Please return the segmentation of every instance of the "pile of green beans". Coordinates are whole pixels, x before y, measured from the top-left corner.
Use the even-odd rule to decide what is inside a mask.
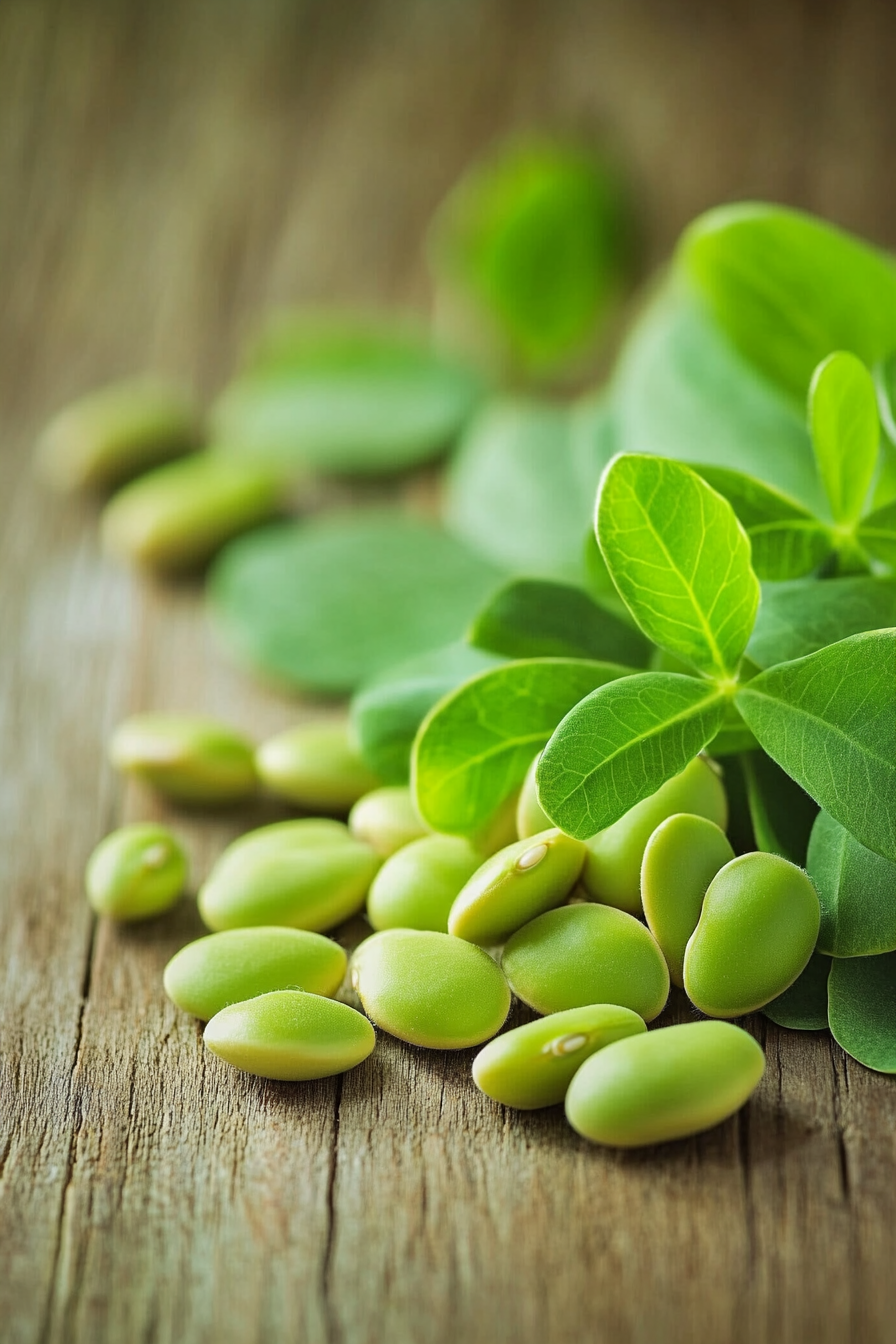
[[[237,732],[212,720],[143,714],[118,726],[110,745],[113,764],[181,806],[208,807],[243,800],[258,790],[324,816],[297,817],[242,834],[220,855],[198,889],[198,909],[210,933],[180,949],[165,968],[164,989],[176,1007],[205,1021],[205,1046],[233,1067],[263,1078],[294,1082],[334,1075],[360,1065],[375,1048],[377,1028],[413,1046],[439,1050],[479,1049],[472,1063],[473,1082],[494,1103],[525,1110],[564,1103],[572,1128],[595,1143],[627,1147],[681,1138],[721,1122],[745,1102],[763,1075],[764,1052],[748,1032],[721,1019],[647,1029],[662,1013],[675,983],[707,1019],[740,1018],[780,996],[801,974],[815,949],[821,915],[815,889],[803,870],[771,853],[736,854],[724,833],[728,803],[718,767],[702,757],[604,833],[584,843],[540,822],[530,776],[515,807],[518,838],[490,853],[461,837],[431,833],[418,816],[408,786],[381,786],[360,759],[342,722],[300,724],[255,748]],[[188,882],[185,849],[164,825],[130,825],[103,839],[88,864],[86,886],[95,911],[122,921],[156,917],[177,902]],[[349,958],[332,934],[363,913],[372,929]],[[503,1032],[514,997],[538,1017]]]

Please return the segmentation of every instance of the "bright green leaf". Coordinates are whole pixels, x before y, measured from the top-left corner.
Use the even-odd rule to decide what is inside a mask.
[[[434,351],[426,340],[394,327],[298,316],[281,322],[262,341],[251,364],[224,391],[213,409],[212,426],[215,443],[225,452],[299,469],[307,467],[327,472],[371,474],[403,470],[436,457],[452,444],[480,401],[484,390],[479,378],[460,363]]]
[[[834,1038],[848,1054],[870,1069],[884,1073],[896,1073],[896,951],[878,956],[836,959],[832,961],[828,989],[829,1024]]]
[[[696,678],[670,673],[643,673],[599,688],[572,709],[558,726],[540,760],[537,771],[539,803],[555,825],[582,840],[611,825],[637,803],[656,792],[666,780],[681,772],[716,734],[723,720],[725,700],[712,686]]]
[[[896,811],[892,808],[896,790],[896,629],[867,632],[845,639],[798,660],[770,668],[738,690],[736,704],[763,748],[801,787],[869,849],[896,861]]]
[[[809,838],[819,807],[771,758],[761,751],[753,751],[744,754],[741,760],[745,780],[752,827],[757,846],[761,850],[778,855],[800,866],[804,866]]]
[[[822,913],[818,944],[819,951],[835,957],[865,957],[896,950],[896,865],[863,846],[827,812],[821,810],[812,830],[805,866],[818,892]]]
[[[830,959],[815,951],[807,966],[795,982],[785,992],[762,1009],[763,1015],[778,1025],[795,1030],[823,1030],[828,1028],[828,979],[831,967]]]
[[[759,598],[759,586],[750,564],[750,545],[730,505],[692,470],[679,463],[649,456],[623,455],[612,460],[601,481],[597,507],[597,537],[611,577],[641,629],[655,643],[709,675],[732,678],[751,634]]]
[[[420,815],[437,831],[473,836],[480,831],[501,805],[520,786],[535,754],[540,750],[565,714],[596,687],[630,673],[631,669],[605,663],[568,659],[533,659],[503,665],[472,678],[437,704],[423,723],[414,746],[412,770],[413,785]]]
[[[816,569],[831,555],[834,548],[830,528],[794,501],[755,478],[727,468],[699,465],[695,469],[705,481],[728,500],[750,539],[752,568],[759,579],[781,581],[801,577]]]
[[[798,211],[770,205],[749,203],[718,207],[698,218],[684,233],[678,249],[679,263],[693,280],[717,321],[743,356],[759,370],[801,402],[805,397],[814,368],[834,350],[851,351],[870,366],[896,348],[896,268],[886,255],[826,223]]]
[[[331,516],[305,524],[285,524],[260,529],[227,546],[213,567],[207,593],[214,622],[236,654],[267,676],[291,686],[342,694],[398,662],[461,637],[473,614],[502,576],[493,566],[438,529],[399,512],[378,512]]]
[[[859,526],[856,534],[859,544],[871,555],[892,568],[896,568],[896,502],[890,502],[866,516]]]
[[[896,580],[866,576],[816,581],[797,581],[776,585],[764,585],[755,627],[748,648],[748,656],[762,668],[801,657],[863,631],[896,626]]]
[[[638,631],[595,604],[582,589],[546,580],[515,579],[497,591],[474,619],[466,638],[472,645],[510,658],[569,657],[608,661],[639,667],[646,666],[651,646]]]
[[[643,309],[624,345],[614,375],[612,389],[619,451],[646,453],[696,464],[707,463],[738,469],[771,484],[815,511],[824,506],[806,425],[804,404],[799,406],[742,359],[680,276],[672,278]]]
[[[816,458],[835,522],[846,525],[854,524],[861,516],[877,463],[880,438],[880,427],[875,386],[872,376],[861,360],[849,352],[838,351],[828,356],[816,369],[810,385],[808,401],[809,421]]]
[[[492,403],[472,422],[447,472],[444,514],[446,525],[464,541],[509,572],[579,582],[582,576],[581,538],[590,522],[600,473],[613,451],[608,418],[606,442],[596,436],[592,465],[586,473],[583,450],[575,443],[571,413],[563,407],[532,401],[509,400]]]
[[[388,670],[361,688],[352,699],[350,714],[353,733],[365,762],[385,783],[400,784],[409,781],[411,753],[414,739],[421,723],[434,704],[463,682],[501,660],[461,642],[423,654]]]
[[[469,170],[441,207],[431,229],[429,255],[439,288],[441,313],[454,314],[462,335],[464,327],[484,328],[486,343],[496,347],[506,363],[531,375],[551,374],[587,351],[622,286],[628,266],[630,235],[616,174],[590,154],[570,146],[536,139],[501,146]]]

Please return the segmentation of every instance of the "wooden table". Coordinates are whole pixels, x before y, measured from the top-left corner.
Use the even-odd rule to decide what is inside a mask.
[[[792,1035],[756,1021],[770,1064],[757,1097],[738,1118],[699,1139],[626,1156],[579,1142],[557,1112],[520,1117],[489,1104],[468,1081],[470,1055],[425,1054],[383,1038],[374,1057],[344,1079],[290,1087],[238,1076],[202,1051],[199,1027],[165,1000],[159,978],[168,956],[200,929],[194,908],[132,931],[93,921],[81,892],[84,861],[99,837],[121,821],[168,813],[113,777],[103,759],[111,725],[135,709],[208,710],[261,736],[310,711],[251,685],[220,656],[204,625],[198,588],[145,585],[99,557],[93,505],[54,501],[32,482],[28,461],[35,429],[69,394],[120,373],[155,365],[214,390],[264,305],[292,300],[426,306],[420,236],[433,206],[467,160],[494,132],[535,123],[602,132],[629,166],[652,260],[664,256],[687,218],[715,200],[757,194],[808,205],[893,246],[896,241],[894,170],[896,7],[881,3],[700,3],[696,0],[531,0],[302,3],[298,0],[10,1],[0,7],[0,217],[2,444],[0,455],[0,966],[0,1336],[5,1344],[253,1344],[516,1344],[891,1341],[896,1337],[896,1084],[848,1062],[826,1035]],[[219,820],[177,816],[201,876],[228,837],[268,814],[261,810]]]

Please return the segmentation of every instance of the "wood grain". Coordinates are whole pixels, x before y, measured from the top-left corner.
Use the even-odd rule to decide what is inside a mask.
[[[895,105],[891,92],[896,10],[886,4],[621,0],[367,0],[155,0],[8,0],[0,9],[0,680],[0,1266],[0,1335],[6,1344],[279,1344],[493,1344],[654,1344],[891,1341],[896,1303],[896,1088],[844,1058],[828,1038],[752,1024],[769,1049],[768,1076],[742,1116],[702,1138],[639,1154],[602,1153],[577,1139],[556,1112],[522,1117],[492,1106],[469,1083],[470,1053],[431,1055],[384,1038],[369,1062],[343,1079],[298,1088],[237,1077],[202,1051],[199,1028],[169,1005],[159,983],[166,958],[199,928],[194,906],[136,931],[94,924],[80,891],[84,860],[99,837],[121,820],[168,815],[158,802],[118,783],[102,760],[110,725],[132,709],[206,709],[260,736],[320,707],[291,703],[250,684],[221,658],[205,626],[195,587],[153,588],[112,567],[96,552],[94,505],[55,502],[31,482],[29,456],[36,427],[73,392],[132,369],[160,367],[212,392],[265,305],[295,300],[427,307],[420,239],[432,209],[465,162],[497,132],[543,123],[602,134],[626,165],[643,216],[648,261],[662,258],[691,214],[718,200],[761,195],[815,208],[885,244],[896,244]],[[268,814],[258,810],[217,819],[171,814],[201,875],[230,835]]]

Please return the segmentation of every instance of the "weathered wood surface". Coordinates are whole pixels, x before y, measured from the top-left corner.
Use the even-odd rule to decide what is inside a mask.
[[[420,234],[435,201],[477,147],[502,128],[543,123],[603,130],[631,168],[653,259],[662,256],[689,215],[718,199],[760,194],[814,207],[890,245],[896,243],[894,174],[896,10],[887,4],[504,0],[489,3],[179,0],[140,3],[7,0],[0,9],[0,678],[0,966],[0,1336],[6,1344],[142,1341],[152,1344],[431,1344],[514,1344],[891,1341],[896,1329],[896,1085],[846,1062],[826,1036],[796,1036],[757,1022],[770,1054],[767,1078],[742,1116],[703,1138],[634,1156],[596,1151],[574,1137],[557,1113],[518,1117],[486,1103],[468,1081],[470,1053],[441,1057],[382,1040],[374,1057],[343,1080],[294,1088],[237,1077],[202,1051],[198,1026],[168,1005],[159,982],[165,959],[199,928],[194,910],[131,932],[93,923],[80,890],[85,856],[111,825],[164,810],[114,779],[102,760],[109,725],[136,708],[209,709],[260,735],[291,721],[297,707],[249,684],[219,657],[203,625],[197,591],[143,586],[98,557],[92,507],[51,501],[32,482],[27,461],[36,425],[74,390],[147,364],[183,373],[212,390],[262,304],[292,299],[426,305]],[[221,821],[179,817],[200,875],[246,814]]]

